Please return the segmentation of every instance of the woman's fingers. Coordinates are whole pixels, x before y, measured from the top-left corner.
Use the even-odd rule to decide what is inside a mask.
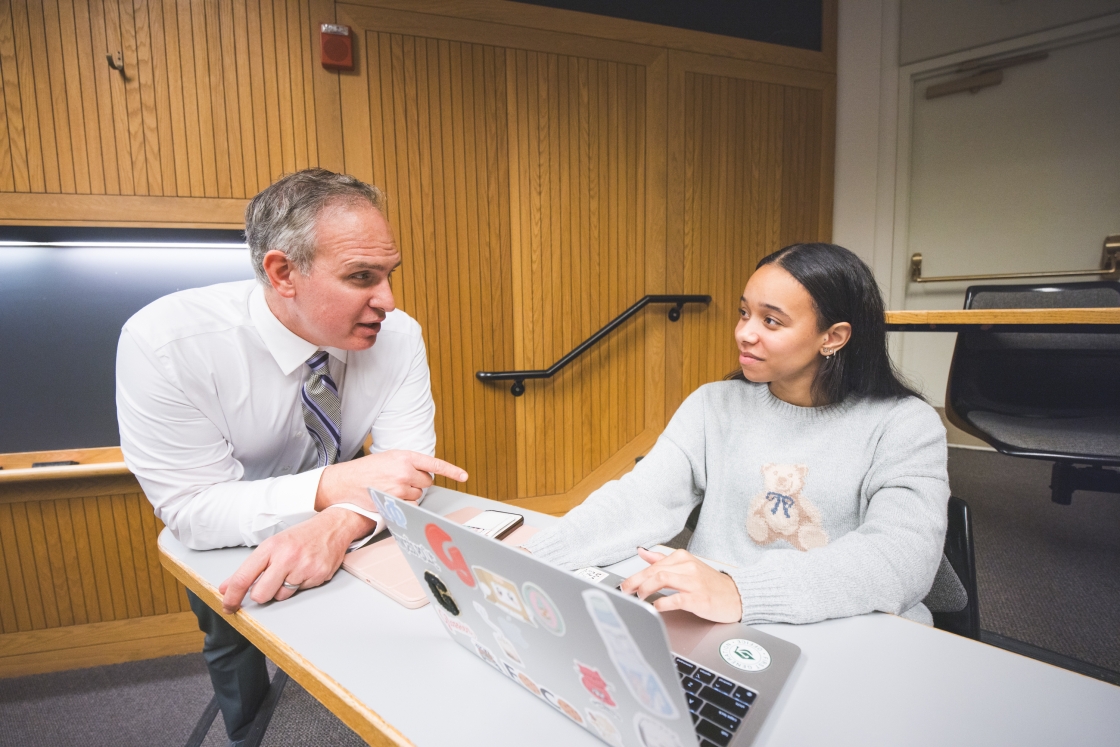
[[[657,571],[645,580],[637,589],[635,593],[639,598],[644,600],[651,595],[664,589],[671,589],[681,592],[694,590],[697,586],[697,580],[694,574],[683,574],[661,569]]]

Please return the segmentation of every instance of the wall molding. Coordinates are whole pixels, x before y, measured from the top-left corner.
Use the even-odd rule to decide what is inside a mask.
[[[13,225],[57,225],[239,229],[244,227],[244,211],[249,201],[244,199],[110,195],[46,194],[5,193],[0,196],[0,224]]]
[[[0,635],[0,678],[5,678],[106,665],[202,651],[203,635],[192,612],[179,612],[168,614]]]

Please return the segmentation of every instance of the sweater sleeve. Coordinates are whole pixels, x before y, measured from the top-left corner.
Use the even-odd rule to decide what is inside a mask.
[[[730,571],[742,598],[744,624],[770,622],[805,623],[878,611],[901,614],[918,604],[929,590],[941,557],[947,524],[948,491],[946,433],[933,408],[915,399],[909,399],[893,409],[875,447],[872,464],[865,478],[861,497],[864,506],[860,526],[825,546],[804,552],[793,549],[773,549],[750,567]]]
[[[703,388],[693,393],[680,407],[649,453],[626,475],[601,487],[559,521],[530,539],[525,546],[530,552],[553,564],[569,569],[614,563],[634,555],[637,546],[645,547],[669,540],[682,530],[690,512],[703,498],[705,485]]]

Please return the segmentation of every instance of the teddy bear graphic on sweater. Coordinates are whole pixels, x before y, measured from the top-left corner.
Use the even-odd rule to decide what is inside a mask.
[[[798,550],[803,551],[827,545],[829,538],[822,525],[822,518],[819,510],[803,493],[809,469],[805,464],[774,464],[763,464],[761,469],[764,479],[764,489],[754,496],[749,506],[746,526],[749,536],[759,545],[770,544],[778,540],[785,540]]]

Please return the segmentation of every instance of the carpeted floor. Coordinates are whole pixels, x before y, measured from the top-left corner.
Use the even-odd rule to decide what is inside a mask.
[[[185,744],[213,693],[201,653],[160,659],[5,680],[0,680],[0,745],[15,747],[134,747],[161,745],[179,747]],[[296,683],[288,680],[261,747],[304,747],[308,746],[361,747],[364,742]],[[202,743],[202,747],[226,747],[228,742],[220,712]]]
[[[1088,492],[1075,492],[1071,506],[1057,505],[1049,499],[1050,462],[1014,458],[990,452],[954,448],[950,449],[949,470],[952,493],[968,502],[973,514],[981,624],[983,629],[1116,672],[1120,671],[1120,495]]]
[[[950,449],[949,469],[952,492],[968,502],[973,512],[982,628],[1005,638],[1120,674],[1120,636],[1116,632],[1120,614],[1120,496],[1077,492],[1071,507],[1049,502],[1049,463],[1009,458],[992,452]],[[184,745],[212,692],[201,655],[188,655],[84,670],[0,680],[0,746],[41,747]],[[295,682],[289,680],[264,740],[265,747],[320,745],[359,746],[363,742]],[[204,747],[224,747],[226,741],[220,713],[203,743]]]

